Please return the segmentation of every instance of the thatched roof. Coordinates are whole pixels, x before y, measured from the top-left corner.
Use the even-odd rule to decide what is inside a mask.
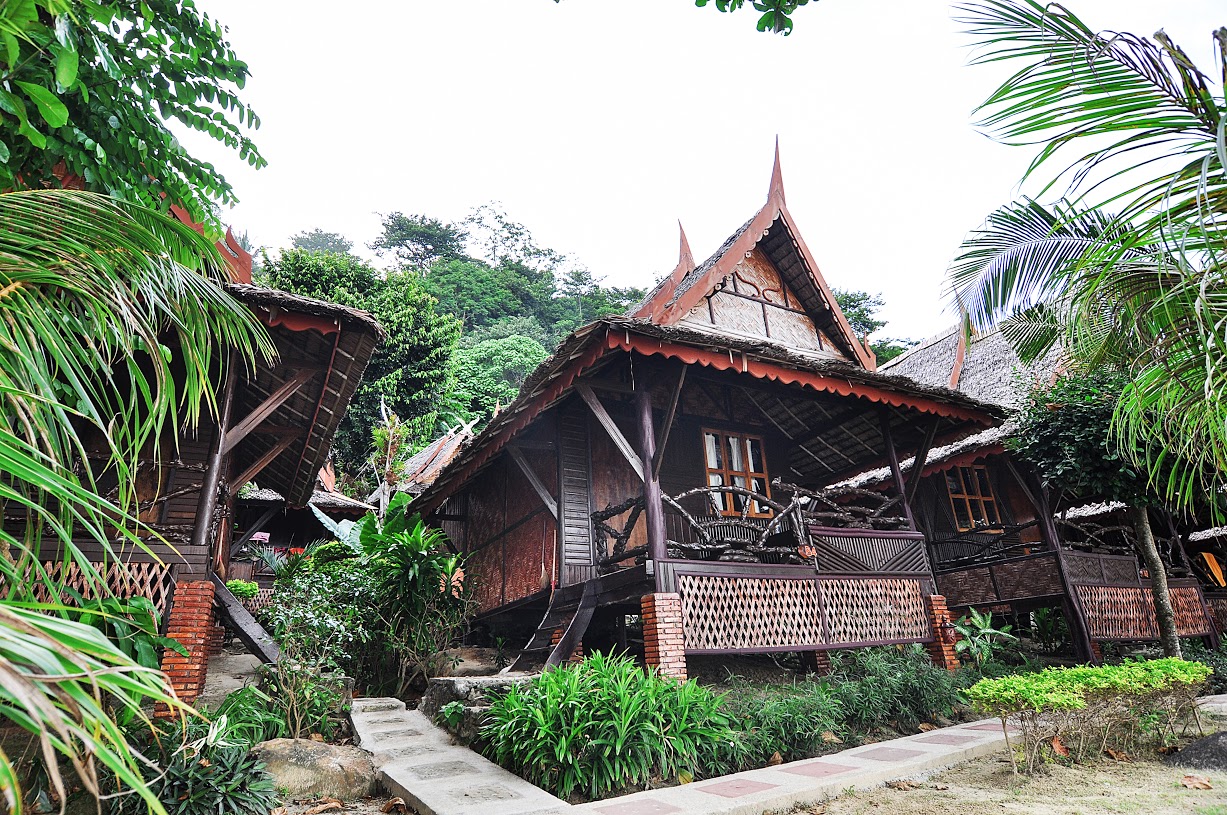
[[[465,443],[472,439],[475,434],[476,418],[470,422],[456,425],[410,458],[405,464],[404,471],[406,480],[397,488],[401,491],[416,495],[431,485],[440,473],[455,457]]]
[[[326,510],[362,514],[375,511],[375,507],[367,503],[350,498],[340,493],[321,490],[315,490],[308,504],[322,510]],[[240,500],[250,503],[265,504],[278,504],[286,502],[284,496],[275,490],[264,488],[257,488],[249,491],[240,496]]]
[[[318,372],[263,421],[260,432],[251,433],[234,449],[235,468],[242,471],[289,435],[296,438],[258,474],[258,481],[285,497],[291,506],[305,506],[312,498],[317,473],[326,462],[331,441],[370,360],[385,333],[374,317],[364,311],[248,284],[230,284],[226,290],[250,308],[267,328],[276,346],[279,358],[270,365],[259,362],[254,373],[239,382],[233,411],[237,421],[248,415],[299,371],[313,370]]]

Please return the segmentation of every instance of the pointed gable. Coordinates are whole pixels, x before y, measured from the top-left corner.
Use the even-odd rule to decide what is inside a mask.
[[[705,262],[695,266],[683,231],[678,265],[629,316],[650,321],[662,326],[679,325],[742,338],[760,339],[815,356],[841,358],[871,370],[875,368],[874,358],[853,332],[798,231],[786,205],[777,147],[767,203]]]

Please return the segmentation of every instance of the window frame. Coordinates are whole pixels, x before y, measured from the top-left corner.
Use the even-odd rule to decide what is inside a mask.
[[[769,468],[766,459],[766,445],[762,435],[736,430],[728,430],[710,427],[702,427],[700,437],[704,467],[704,485],[708,487],[717,486],[738,486],[732,482],[734,477],[744,478],[748,490],[754,491],[754,480],[761,480],[763,487],[761,493],[771,499]],[[710,508],[723,517],[742,517],[743,509],[736,508],[734,499],[740,497],[726,492],[709,494]],[[729,461],[730,439],[736,439],[740,441],[743,470],[732,470]],[[708,457],[707,435],[716,436],[722,457],[721,467],[713,467]],[[763,507],[756,501],[746,499],[750,505],[749,511],[744,513],[746,518],[771,518],[772,514],[770,507]],[[756,441],[761,452],[762,471],[753,471],[750,441]],[[710,478],[714,475],[721,476],[721,484],[713,485]],[[717,495],[721,506],[713,506]]]
[[[994,491],[991,473],[986,465],[982,464],[958,465],[942,473],[956,530],[960,532],[972,532],[982,528],[977,522],[977,517],[984,519],[983,523],[987,525],[995,524],[999,526],[1004,524],[999,501]],[[970,525],[962,526],[956,501],[961,501]],[[952,471],[962,488],[956,493],[951,486]],[[991,508],[995,521],[989,521],[986,506]],[[968,479],[973,484],[974,492],[967,492]],[[974,505],[978,505],[979,512],[972,511]],[[965,477],[964,470],[970,474],[970,479]]]

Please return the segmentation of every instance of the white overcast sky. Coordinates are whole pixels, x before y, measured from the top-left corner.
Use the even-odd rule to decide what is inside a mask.
[[[647,286],[676,264],[679,218],[700,261],[760,207],[767,194],[774,138],[779,135],[788,205],[829,284],[883,294],[888,336],[922,338],[953,322],[941,293],[945,267],[964,235],[995,207],[1014,197],[1031,151],[994,143],[973,130],[971,112],[1005,74],[998,68],[968,66],[968,41],[951,19],[951,4],[937,0],[821,0],[798,11],[796,32],[787,38],[755,32],[753,11],[725,15],[687,0],[425,0],[328,2],[275,0],[198,0],[198,5],[228,27],[231,42],[253,72],[244,95],[263,120],[254,137],[270,165],[257,173],[208,140],[189,138],[191,148],[223,169],[242,202],[222,217],[260,245],[282,247],[296,231],[317,227],[342,233],[362,247],[379,232],[378,213],[398,210],[451,220],[488,201],[500,201],[510,216],[530,227],[539,243],[571,254],[611,284]],[[1149,35],[1162,26],[1205,68],[1213,66],[1210,32],[1227,21],[1222,0],[1067,0],[1088,25]]]

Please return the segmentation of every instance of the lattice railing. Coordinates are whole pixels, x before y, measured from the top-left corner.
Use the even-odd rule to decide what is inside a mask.
[[[931,630],[924,606],[925,582],[922,578],[867,576],[816,577],[803,567],[775,567],[746,564],[704,564],[671,560],[663,565],[665,582],[682,596],[684,643],[688,652],[759,652],[920,642],[931,640]]]
[[[1157,640],[1159,635],[1151,589],[1147,587],[1078,585],[1075,589],[1086,620],[1091,638],[1097,640]],[[1200,588],[1196,586],[1170,586],[1169,593],[1175,613],[1177,632],[1184,637],[1204,636],[1210,633],[1213,624],[1206,615]]]
[[[260,588],[255,597],[248,599],[242,600],[241,604],[253,615],[271,604],[274,593],[274,588]]]
[[[148,598],[160,615],[164,615],[173,587],[173,580],[170,566],[163,563],[149,562],[116,562],[107,563],[91,563],[111,593],[119,598],[141,596]],[[99,595],[101,586],[87,576],[76,562],[66,564],[62,561],[43,561],[42,567],[54,583],[61,584],[77,592],[86,599],[96,599]],[[32,572],[27,572],[27,578],[34,587],[35,595],[39,602],[71,603],[71,598],[67,595],[56,598]]]

